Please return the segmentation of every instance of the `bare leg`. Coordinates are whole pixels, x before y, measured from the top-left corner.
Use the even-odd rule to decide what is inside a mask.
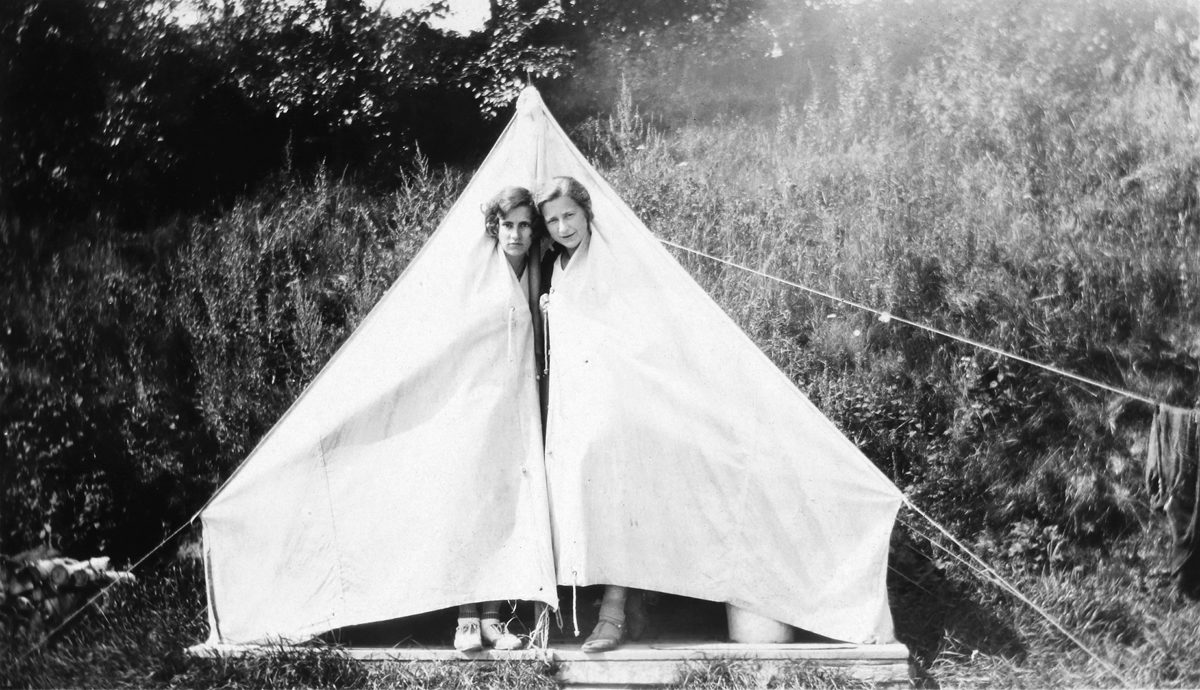
[[[605,590],[601,605],[598,623],[592,633],[580,648],[585,652],[596,652],[612,650],[619,646],[624,637],[625,617],[624,611],[627,588],[622,586],[608,585]]]
[[[609,585],[605,589],[600,610],[600,617],[606,617],[623,622],[625,616],[624,609],[628,588],[623,586]]]

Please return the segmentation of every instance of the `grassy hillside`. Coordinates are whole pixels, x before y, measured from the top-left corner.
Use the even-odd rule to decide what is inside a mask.
[[[765,20],[720,37],[693,36],[677,26],[601,51],[560,103],[575,114],[572,135],[652,231],[666,239],[1180,406],[1200,406],[1200,135],[1194,19],[1182,4],[1081,1],[1046,8],[976,3],[810,4],[801,17],[769,3]],[[471,173],[419,164],[393,192],[372,192],[329,176],[280,181],[216,215],[180,218],[137,242],[100,222],[77,244],[62,246],[52,226],[31,231],[0,221],[0,369],[4,465],[0,533],[8,553],[37,544],[138,556],[191,515],[293,399],[415,253]],[[782,369],[911,497],[1136,685],[1187,687],[1200,684],[1200,606],[1175,592],[1167,572],[1167,531],[1142,485],[1149,406],[680,252],[680,262]],[[893,544],[890,579],[897,630],[931,678],[947,685],[1112,686],[1119,681],[1023,604],[992,586],[936,544],[947,546],[920,517],[904,510]],[[92,617],[43,656],[0,662],[0,675],[36,685],[368,685],[384,681],[336,658],[214,668],[179,658],[178,649],[203,635],[198,574],[181,564],[116,597],[119,615]],[[24,632],[3,627],[12,650],[25,649]],[[599,113],[583,106],[598,94],[608,99]]]

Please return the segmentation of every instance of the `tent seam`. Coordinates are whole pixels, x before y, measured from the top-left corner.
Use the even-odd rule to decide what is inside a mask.
[[[332,492],[329,479],[324,436],[318,440],[317,446],[321,461],[322,473],[325,483],[327,504],[330,516],[330,526],[334,544],[339,546],[335,548],[334,559],[337,567],[340,603],[340,616],[334,611],[333,621],[345,617],[347,609],[346,585],[342,560],[342,552],[338,535],[335,513],[332,500]]]

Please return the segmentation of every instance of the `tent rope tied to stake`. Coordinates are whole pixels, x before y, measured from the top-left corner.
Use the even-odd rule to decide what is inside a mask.
[[[879,309],[810,287],[698,250],[659,237],[662,244],[756,275],[763,278],[877,315],[882,323],[893,321],[945,337],[1000,356],[1024,363],[1067,378],[1129,398],[1156,407],[1160,402],[1146,396],[1121,388],[1007,351],[991,345],[925,324],[909,320]]]

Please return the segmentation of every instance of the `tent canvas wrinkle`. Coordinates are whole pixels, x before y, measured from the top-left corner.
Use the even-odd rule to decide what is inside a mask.
[[[885,643],[895,640],[885,587],[888,545],[901,493],[771,362],[672,257],[567,138],[533,88],[518,100],[517,113],[442,223],[394,285],[202,514],[210,596],[210,643],[297,640],[335,628],[498,598],[557,603],[555,585],[616,584],[728,603],[840,641]],[[483,228],[480,207],[498,189],[513,184],[530,188],[557,175],[574,176],[591,192],[594,215],[591,240],[556,274],[549,315],[550,387],[544,447],[534,357],[535,332],[527,295]]]

